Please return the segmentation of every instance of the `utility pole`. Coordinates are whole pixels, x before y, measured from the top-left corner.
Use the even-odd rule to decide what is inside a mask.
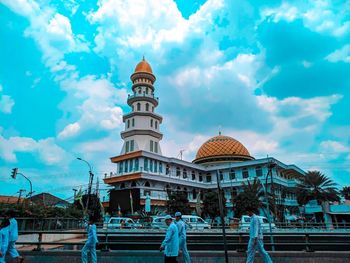
[[[20,202],[21,196],[22,196],[22,192],[23,192],[27,191],[24,189],[20,189],[18,192],[19,196],[18,197],[17,204],[21,203]]]
[[[219,206],[221,222],[222,227],[223,239],[224,248],[225,258],[225,263],[228,263],[228,256],[227,243],[225,227],[224,214],[223,205],[222,194],[222,190],[220,185],[219,174],[218,169],[216,172],[217,184],[218,194]]]
[[[267,190],[268,192],[268,180],[269,174],[271,177],[271,192],[273,189],[273,181],[272,176],[273,178],[272,172],[272,168],[276,165],[270,160],[269,159],[268,166],[268,172],[266,176],[265,187],[265,197],[267,208],[267,212],[269,224],[270,235],[271,247],[272,251],[275,251],[274,243],[274,239],[272,233],[272,226],[270,208],[269,200]],[[275,202],[275,198],[273,196],[273,202]],[[274,213],[275,211],[277,209],[274,209]]]
[[[94,174],[92,172],[92,168],[90,164],[90,163],[83,159],[79,157],[77,159],[86,163],[89,167],[89,180],[87,197],[86,206],[86,211],[90,210],[89,209],[89,204],[90,198],[92,187],[93,180]]]

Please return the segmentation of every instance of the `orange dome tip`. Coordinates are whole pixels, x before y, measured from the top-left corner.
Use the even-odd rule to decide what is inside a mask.
[[[134,73],[141,72],[143,72],[153,74],[152,68],[151,68],[150,64],[146,61],[144,55],[142,59],[138,64],[137,64],[135,68]]]

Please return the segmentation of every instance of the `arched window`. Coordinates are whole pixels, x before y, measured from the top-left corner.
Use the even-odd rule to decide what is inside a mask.
[[[197,197],[197,193],[195,189],[192,190],[193,199],[196,199]]]
[[[152,112],[154,112],[154,107],[152,105]]]
[[[159,122],[155,121],[155,129],[158,129],[158,123]]]
[[[146,103],[146,111],[149,111],[149,105],[150,104]]]
[[[151,119],[150,122],[150,126],[153,127],[153,119]]]
[[[132,113],[134,110],[134,105],[132,105]]]
[[[137,111],[140,111],[141,109],[141,104],[139,103],[137,103]]]
[[[168,164],[166,166],[166,175],[170,174],[170,168]]]
[[[183,171],[183,178],[186,179],[187,177],[187,170],[185,168]]]
[[[130,120],[128,118],[127,123],[127,128],[130,128]]]
[[[180,169],[178,166],[176,169],[176,176],[178,176],[179,177],[181,173],[180,170]]]
[[[176,190],[178,191],[182,191],[181,190],[180,186],[177,186]]]
[[[132,122],[132,127],[136,126],[135,125],[135,119],[133,117]]]
[[[131,184],[131,187],[136,187],[136,182],[134,180]]]
[[[140,87],[138,90],[139,95],[140,94],[141,94],[142,89]]]
[[[148,94],[149,90],[148,91],[148,87],[146,87],[146,94]]]
[[[146,181],[144,185],[146,187],[150,187],[150,185],[149,181]]]

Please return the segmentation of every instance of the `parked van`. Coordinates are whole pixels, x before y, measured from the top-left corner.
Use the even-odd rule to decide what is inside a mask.
[[[247,215],[243,215],[239,223],[239,230],[244,231],[248,231],[250,227],[250,223],[251,217]],[[267,218],[262,216],[258,216],[260,222],[264,232],[265,232],[270,230],[269,223]],[[275,223],[271,222],[271,230],[276,229],[276,227]]]
[[[209,229],[211,228],[210,224],[209,224],[202,219],[201,217],[192,215],[182,215],[182,218],[187,225],[188,225],[190,229],[199,230]]]
[[[168,227],[165,222],[165,216],[152,216],[151,228],[156,229],[167,229]],[[173,220],[175,220],[174,217]]]

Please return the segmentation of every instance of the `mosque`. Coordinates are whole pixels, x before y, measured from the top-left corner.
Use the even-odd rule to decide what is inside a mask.
[[[256,178],[262,182],[267,182],[267,191],[274,191],[276,204],[293,211],[298,211],[298,204],[293,189],[298,185],[298,179],[306,173],[295,165],[285,164],[272,157],[256,159],[251,155],[245,146],[234,138],[220,134],[209,139],[199,147],[195,159],[191,162],[163,155],[160,143],[163,137],[161,132],[162,116],[155,112],[160,100],[155,94],[155,89],[154,85],[156,78],[149,63],[144,58],[137,65],[131,76],[132,86],[132,94],[128,95],[127,102],[131,110],[122,117],[126,127],[120,134],[124,142],[120,154],[111,158],[111,162],[115,164],[115,171],[104,177],[104,182],[114,188],[110,191],[109,208],[112,213],[118,210],[127,213],[131,211],[144,211],[146,199],[151,200],[152,213],[165,210],[169,191],[184,191],[187,195],[191,207],[195,212],[203,197],[202,192],[217,188],[217,177],[225,195],[228,216],[233,217],[232,200],[241,190],[243,184]]]

